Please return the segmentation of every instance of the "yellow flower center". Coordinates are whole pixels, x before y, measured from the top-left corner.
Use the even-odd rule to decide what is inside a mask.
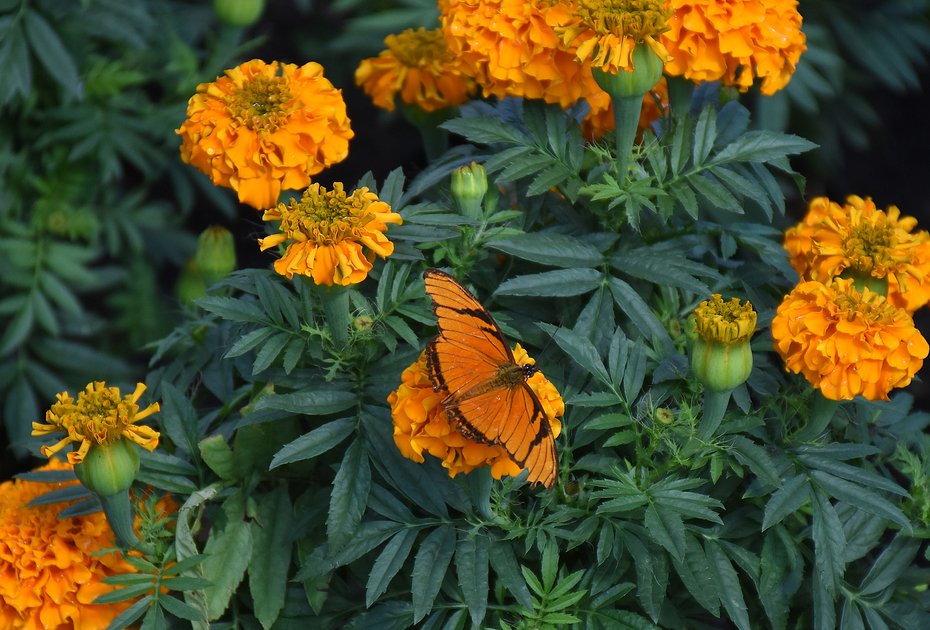
[[[575,14],[592,30],[599,36],[612,35],[623,37],[629,37],[637,41],[644,41],[650,38],[655,38],[668,29],[667,21],[672,13],[661,0],[579,0]]]
[[[893,266],[894,262],[890,256],[890,249],[894,244],[894,225],[880,217],[875,217],[875,221],[868,223],[864,222],[852,226],[850,232],[843,240],[843,249],[852,267],[860,271],[868,272],[877,267]]]
[[[119,440],[125,429],[133,423],[138,407],[128,396],[122,401],[119,389],[115,387],[104,387],[102,383],[96,383],[79,393],[76,402],[67,395],[59,395],[59,402],[52,406],[48,419],[52,424],[56,424],[69,434],[101,444],[110,444]]]
[[[729,344],[748,340],[755,331],[757,316],[750,302],[741,303],[738,298],[733,298],[728,301],[724,301],[720,294],[713,294],[710,300],[702,302],[694,311],[695,318],[696,332],[706,340]]]
[[[449,57],[449,51],[441,30],[427,30],[423,27],[416,29],[408,29],[397,35],[390,35],[385,38],[385,44],[390,52],[406,67],[421,67],[429,65],[434,62],[441,61]]]
[[[240,90],[227,97],[227,105],[233,117],[241,124],[258,133],[270,133],[282,125],[290,112],[288,105],[293,98],[284,77],[256,76],[247,81]]]
[[[871,324],[884,325],[893,324],[900,315],[900,310],[887,301],[885,297],[866,288],[860,293],[851,282],[845,284],[845,290],[841,287],[835,299],[837,311],[849,321],[853,321],[860,318]],[[844,286],[842,280],[839,285]]]
[[[292,200],[288,206],[280,208],[282,233],[299,241],[309,240],[319,245],[332,245],[344,240],[349,236],[358,236],[363,228],[376,217],[368,210],[374,200],[373,196],[365,187],[354,190],[352,194],[347,196],[341,182],[335,182],[333,190],[329,191],[315,183],[305,190],[300,201]]]

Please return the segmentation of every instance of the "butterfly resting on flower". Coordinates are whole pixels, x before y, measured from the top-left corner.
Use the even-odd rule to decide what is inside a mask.
[[[499,327],[488,312],[467,290],[448,274],[435,269],[428,269],[424,274],[426,291],[431,297],[440,333],[426,347],[426,361],[429,377],[435,392],[449,392],[441,402],[447,414],[466,437],[477,442],[500,445],[519,466],[529,471],[528,480],[552,488],[557,476],[557,458],[553,428],[539,398],[527,382],[539,369],[531,363],[518,364]]]

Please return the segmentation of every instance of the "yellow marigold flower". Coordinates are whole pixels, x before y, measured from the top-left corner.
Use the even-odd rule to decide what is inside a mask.
[[[394,440],[401,453],[407,458],[419,463],[424,461],[424,451],[440,459],[451,477],[488,465],[493,477],[499,479],[505,475],[516,476],[522,471],[501,446],[479,443],[465,436],[450,419],[443,408],[442,401],[450,392],[435,392],[429,378],[424,351],[417,360],[402,373],[402,383],[387,399],[391,407],[394,426]],[[564,414],[564,403],[556,388],[538,371],[526,381],[541,402],[555,438],[561,431],[560,417]],[[520,365],[536,363],[518,343],[513,350],[515,362]]]
[[[309,185],[311,176],[344,159],[348,153],[348,142],[353,136],[342,95],[323,75],[323,66],[311,62],[299,67],[293,64],[252,60],[227,71],[213,82],[200,84],[188,104],[187,119],[176,132],[182,137],[181,154],[183,160],[210,176],[214,184],[235,189],[241,202],[262,210],[276,205],[281,189],[301,189]]]
[[[891,206],[885,211],[878,210],[871,199],[849,196],[844,207],[821,196],[810,201],[808,214],[799,224],[786,232],[784,245],[790,256],[792,264],[802,278],[827,282],[835,276],[848,274],[861,279],[887,279],[888,286],[887,295],[891,304],[912,312],[930,302],[930,234],[924,230],[913,232],[917,222],[915,218],[901,215],[897,207]]]
[[[664,0],[572,0],[572,19],[555,29],[567,47],[571,46],[580,61],[590,61],[594,67],[611,74],[633,70],[632,52],[638,43],[645,43],[663,61],[668,58],[668,54],[658,38],[668,27],[666,23],[670,15]]]
[[[860,294],[852,279],[836,278],[828,284],[812,281],[800,283],[782,302],[771,325],[775,348],[785,361],[786,370],[801,374],[827,398],[835,400],[851,399],[860,394],[870,400],[886,399],[892,389],[908,385],[930,351],[926,340],[916,328],[909,313],[891,304],[886,298],[865,288]]]
[[[61,432],[67,435],[57,443],[40,449],[47,458],[60,451],[71,442],[79,443],[80,447],[66,456],[71,464],[81,464],[92,444],[109,445],[125,438],[150,451],[157,447],[160,434],[152,428],[134,424],[161,410],[159,403],[153,403],[141,411],[137,402],[146,389],[144,383],[138,383],[133,393],[122,397],[118,387],[106,387],[106,382],[91,382],[78,396],[76,402],[67,391],[56,395],[58,401],[46,412],[45,423],[32,422],[32,436],[43,436]]]
[[[61,504],[26,506],[28,502],[47,492],[73,485],[77,482],[46,483],[21,480],[0,483],[0,629],[76,628],[87,630],[102,630],[133,602],[122,602],[114,604],[91,604],[97,597],[109,592],[115,588],[102,582],[103,578],[116,574],[135,572],[118,553],[99,554],[100,550],[114,548],[114,538],[104,515],[100,512],[72,518],[58,519]],[[69,465],[53,459],[39,471],[71,469]]]
[[[445,0],[439,3],[442,32],[463,73],[473,78],[487,96],[539,99],[568,108],[591,90],[584,82],[594,83],[589,70],[577,61],[574,52],[564,45],[553,28],[568,21],[571,15],[568,5],[561,0]]]
[[[441,30],[427,30],[422,28],[408,29],[396,35],[388,35],[384,41],[387,48],[376,57],[363,60],[355,72],[355,81],[372,99],[376,106],[392,112],[395,107],[395,97],[399,93],[403,102],[429,112],[464,103],[476,88],[474,81],[458,72],[455,58],[450,51]]]
[[[371,262],[376,254],[384,258],[392,254],[395,247],[384,234],[388,223],[401,224],[403,219],[366,187],[356,189],[347,197],[342,183],[336,182],[331,192],[316,183],[305,190],[301,198],[268,210],[262,215],[265,221],[280,220],[280,233],[258,240],[262,251],[290,240],[284,255],[274,263],[275,272],[290,278],[295,274],[311,276],[316,284],[330,286],[355,284],[365,279],[372,266]]]
[[[607,93],[598,88],[598,93],[592,94],[586,97],[591,109],[582,121],[582,133],[585,138],[594,141],[613,131],[615,127],[615,121],[612,101]],[[650,129],[655,121],[666,115],[668,108],[668,92],[667,81],[663,77],[655,87],[644,96],[638,124],[638,134],[640,138],[645,130]]]
[[[721,80],[724,84],[736,86],[744,92],[751,86],[755,77],[763,79],[760,88],[763,94],[771,95],[786,85],[790,79],[802,52],[806,50],[806,38],[801,30],[802,18],[797,9],[798,0],[666,0],[673,13],[668,22],[669,30],[661,36],[661,41],[671,58],[665,65],[665,73],[698,82]]]

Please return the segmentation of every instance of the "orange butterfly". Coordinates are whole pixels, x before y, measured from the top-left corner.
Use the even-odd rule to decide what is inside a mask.
[[[432,300],[440,334],[426,346],[427,368],[434,390],[450,392],[442,402],[447,414],[465,436],[477,442],[501,445],[518,465],[529,470],[528,481],[550,487],[556,482],[557,458],[553,433],[540,400],[525,381],[539,370],[532,364],[518,365],[499,327],[485,308],[461,285],[451,276],[436,269],[428,269],[424,274],[425,288]]]

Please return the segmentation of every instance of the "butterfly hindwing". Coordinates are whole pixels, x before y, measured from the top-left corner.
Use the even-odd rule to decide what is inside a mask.
[[[434,389],[450,392],[443,403],[452,419],[466,436],[479,442],[501,445],[518,464],[530,470],[529,480],[549,487],[555,482],[557,461],[552,431],[539,399],[525,381],[526,373],[522,366],[517,365],[502,331],[484,307],[450,275],[431,268],[424,273],[426,289],[432,300],[441,334],[428,344],[426,351],[427,368]]]

